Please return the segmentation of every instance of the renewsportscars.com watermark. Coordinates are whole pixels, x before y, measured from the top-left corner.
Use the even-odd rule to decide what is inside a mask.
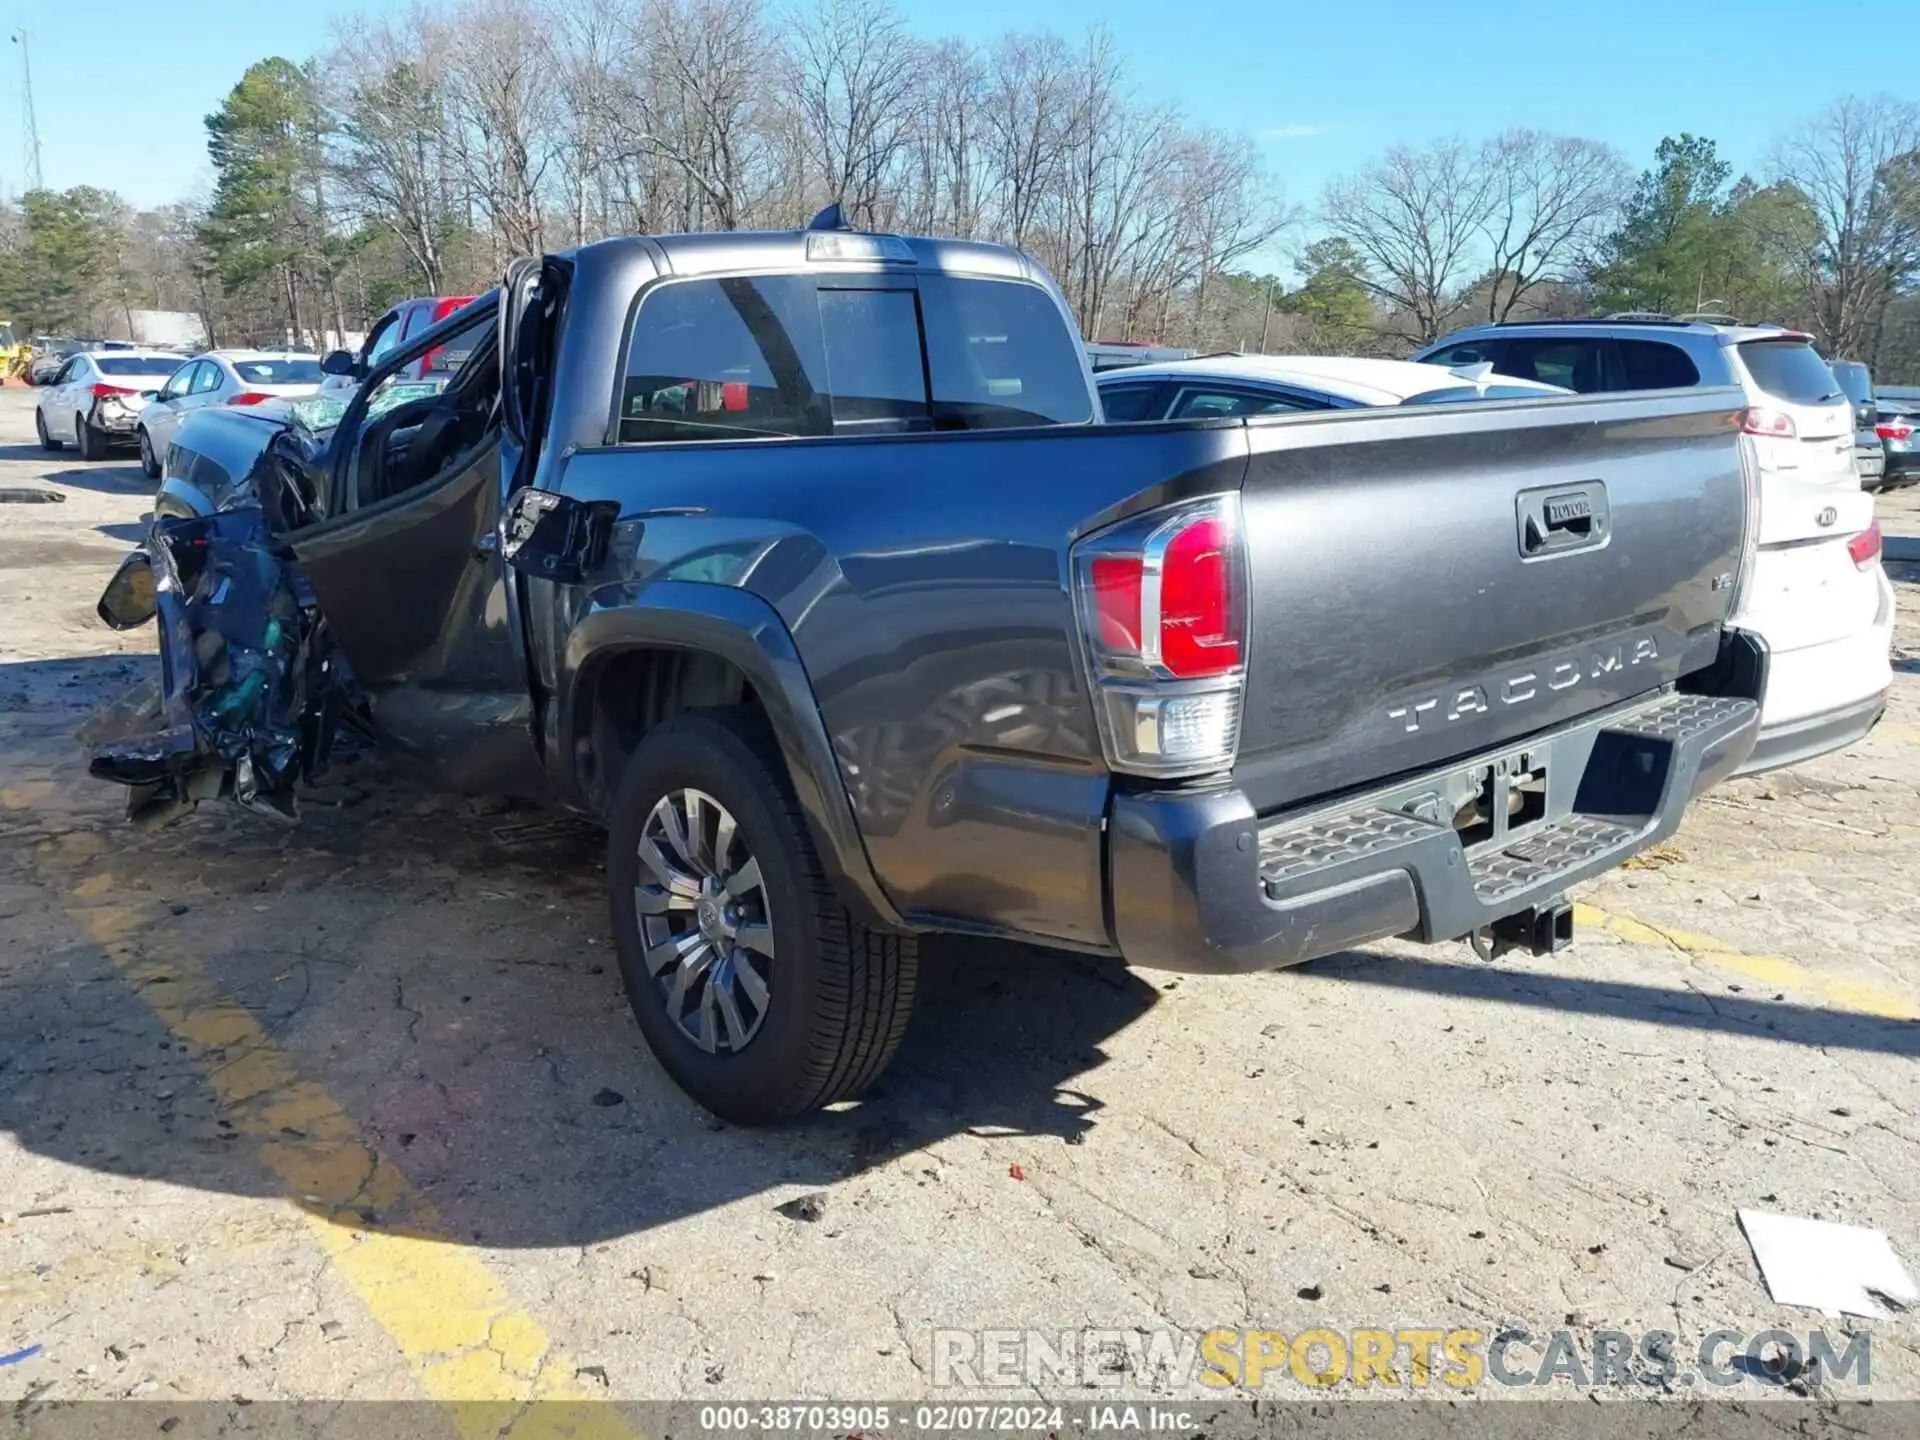
[[[1250,1389],[1288,1385],[1435,1389],[1442,1394],[1488,1384],[1506,1387],[1601,1386],[1690,1387],[1789,1386],[1801,1381],[1866,1386],[1871,1383],[1871,1338],[1865,1333],[1715,1330],[1687,1349],[1671,1331],[1551,1330],[1398,1327],[1286,1332],[1265,1329],[1036,1331],[938,1329],[933,1332],[931,1385],[937,1390],[1023,1389],[1042,1394],[1061,1387]]]

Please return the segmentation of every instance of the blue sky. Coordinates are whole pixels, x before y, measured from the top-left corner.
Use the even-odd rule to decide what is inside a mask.
[[[1525,125],[1612,142],[1641,169],[1662,135],[1687,130],[1712,136],[1736,168],[1758,168],[1772,136],[1841,93],[1881,88],[1920,98],[1920,70],[1884,63],[1859,40],[1913,32],[1912,0],[1608,0],[1600,5],[1474,0],[1454,5],[1395,0],[1339,5],[1276,0],[1186,6],[1174,0],[964,0],[903,0],[917,30],[983,37],[1037,23],[1070,35],[1099,20],[1114,30],[1143,94],[1178,102],[1193,119],[1255,133],[1290,199],[1310,204],[1328,178],[1357,167],[1388,144]],[[210,182],[201,122],[252,60],[276,52],[300,59],[325,46],[333,17],[376,7],[363,0],[173,0],[0,0],[0,28],[29,27],[46,183],[58,189],[85,182],[114,189],[141,206],[181,198]],[[0,188],[17,192],[22,182],[18,49],[8,45],[0,75]]]

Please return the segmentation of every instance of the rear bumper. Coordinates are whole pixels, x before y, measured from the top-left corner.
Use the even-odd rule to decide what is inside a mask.
[[[1504,747],[1306,815],[1262,819],[1237,789],[1193,794],[1156,792],[1116,797],[1110,814],[1108,860],[1115,940],[1128,964],[1193,972],[1247,972],[1301,963],[1391,935],[1431,942],[1458,938],[1557,897],[1567,886],[1609,869],[1675,830],[1689,801],[1745,762],[1760,730],[1758,700],[1667,693],[1585,719],[1519,746]],[[1545,813],[1535,824],[1469,846],[1430,801],[1466,774],[1525,771],[1542,764],[1549,780]],[[1765,675],[1764,650],[1754,645],[1758,674]]]
[[[135,440],[138,426],[138,411],[117,406],[111,407],[95,404],[89,417],[89,422],[98,433],[110,439],[131,442]]]
[[[1749,757],[1734,773],[1740,776],[1753,775],[1801,763],[1855,744],[1872,730],[1884,713],[1886,698],[1883,693],[1846,706],[1763,728]]]

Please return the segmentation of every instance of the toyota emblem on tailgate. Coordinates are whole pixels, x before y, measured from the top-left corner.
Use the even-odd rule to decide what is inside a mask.
[[[1836,508],[1830,506],[1822,509],[1816,517],[1817,524],[1822,527],[1830,527],[1837,521],[1838,513]]]

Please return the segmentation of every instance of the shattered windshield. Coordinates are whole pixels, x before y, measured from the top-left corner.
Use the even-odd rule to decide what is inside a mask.
[[[294,425],[311,435],[317,435],[334,429],[355,397],[354,392],[319,394],[293,402],[290,408]],[[386,385],[368,404],[365,418],[373,419],[402,404],[438,394],[443,387],[439,382],[413,382]]]

